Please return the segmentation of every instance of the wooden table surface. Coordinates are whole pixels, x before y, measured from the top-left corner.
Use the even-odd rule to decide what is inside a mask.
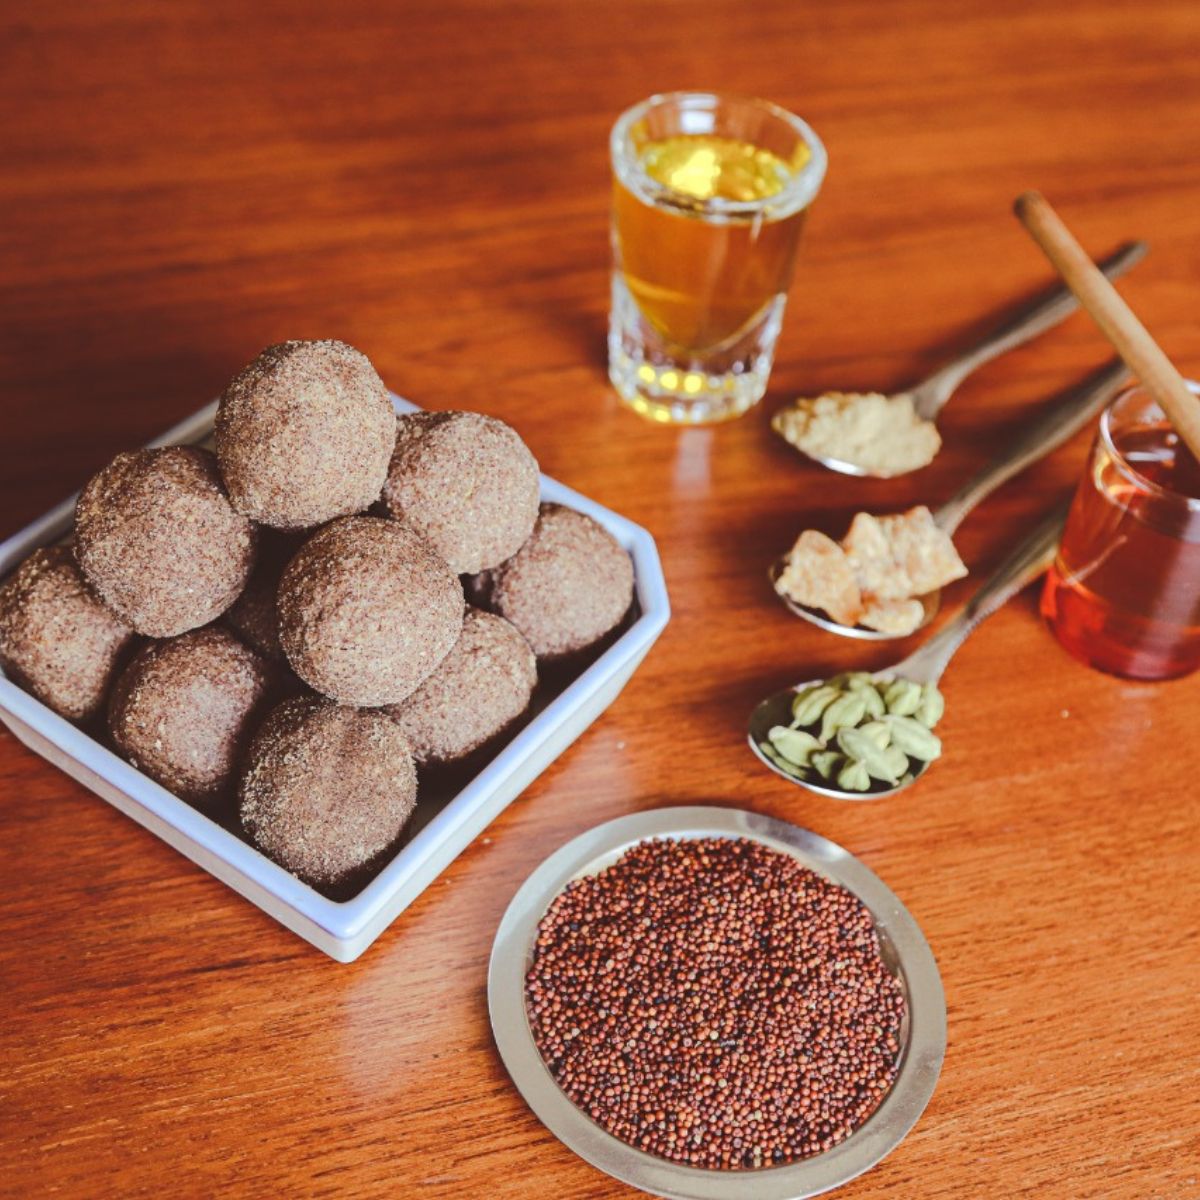
[[[835,667],[883,665],[889,652],[838,641],[787,616],[764,584],[765,564],[808,524],[838,531],[856,507],[884,509],[945,497],[1042,403],[1106,359],[1106,347],[1083,316],[972,378],[944,415],[945,451],[927,471],[896,483],[845,480],[806,466],[768,432],[767,416],[786,397],[833,387],[891,388],[913,379],[1047,279],[1047,268],[1009,213],[1019,190],[1040,186],[1095,253],[1142,235],[1153,249],[1122,289],[1183,370],[1200,376],[1200,9],[1182,2],[741,2],[417,2],[8,0],[0,13],[0,536],[16,531],[106,462],[200,406],[263,345],[286,338],[341,337],[368,352],[391,387],[432,408],[481,408],[517,425],[548,472],[648,527],[659,541],[675,612],[667,632],[616,704],[352,966],[337,966],[3,733],[0,737],[0,1192],[7,1196],[632,1197],[555,1141],[524,1106],[496,1057],[485,1011],[485,965],[498,920],[517,886],[546,854],[599,821],[659,805],[740,805],[808,826],[848,847],[891,884],[924,928],[944,974],[949,1048],[937,1094],[906,1143],[842,1194],[849,1197],[1183,1197],[1200,1195],[1197,914],[1200,910],[1200,680],[1135,686],[1085,670],[1056,646],[1026,593],[969,641],[946,679],[945,758],[920,786],[891,802],[856,806],[813,797],[760,770],[743,743],[744,716],[761,693]],[[763,94],[806,116],[828,142],[831,172],[811,219],[769,399],[740,423],[685,433],[651,426],[618,407],[606,381],[608,127],[619,110],[652,91],[691,86]],[[987,571],[1026,524],[1072,486],[1088,449],[1087,434],[991,499],[961,530],[961,550],[976,573]]]

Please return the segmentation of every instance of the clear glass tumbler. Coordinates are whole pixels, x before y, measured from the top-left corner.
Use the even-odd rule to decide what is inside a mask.
[[[1062,644],[1078,659],[1103,671],[1131,679],[1160,680],[1184,675],[1200,667],[1200,466],[1183,445],[1158,405],[1138,386],[1119,395],[1103,414],[1087,470],[1080,482],[1066,524],[1058,557],[1046,579],[1041,611]],[[1199,396],[1200,385],[1188,384]]]
[[[827,160],[823,144],[805,121],[766,101],[698,93],[673,93],[653,97],[624,112],[612,129],[611,152],[614,177],[612,306],[609,329],[609,374],[618,394],[636,412],[663,423],[707,423],[740,415],[761,399],[767,385],[805,214],[823,182]]]

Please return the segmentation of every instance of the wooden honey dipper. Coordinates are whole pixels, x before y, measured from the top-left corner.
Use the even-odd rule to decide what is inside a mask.
[[[1089,314],[1154,400],[1158,403],[1195,458],[1200,461],[1200,399],[1190,393],[1184,379],[1107,278],[1097,268],[1046,199],[1036,190],[1021,194],[1013,205],[1017,216]]]

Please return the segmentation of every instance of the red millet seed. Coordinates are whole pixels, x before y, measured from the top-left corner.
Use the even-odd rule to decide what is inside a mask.
[[[902,986],[883,963],[870,914],[856,896],[785,855],[748,839],[711,838],[639,842],[605,871],[573,881],[552,903],[540,923],[526,986],[527,1011],[538,1048],[566,1096],[613,1136],[666,1159],[714,1170],[786,1165],[839,1144],[866,1121],[894,1082],[905,1003]]]

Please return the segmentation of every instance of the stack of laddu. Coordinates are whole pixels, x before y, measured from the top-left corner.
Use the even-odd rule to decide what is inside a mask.
[[[292,341],[268,348],[232,381],[218,405],[214,453],[190,446],[122,452],[87,484],[78,500],[73,540],[34,552],[0,588],[0,667],[64,717],[88,724],[104,716],[114,745],[134,765],[197,807],[219,816],[235,797],[241,826],[264,853],[319,888],[339,888],[358,879],[395,846],[416,804],[418,771],[462,760],[508,729],[531,704],[539,662],[567,661],[594,646],[620,623],[632,601],[633,571],[628,555],[594,520],[562,506],[539,503],[538,463],[515,431],[495,418],[472,412],[427,412],[397,418],[385,387],[366,356],[339,341]]]

